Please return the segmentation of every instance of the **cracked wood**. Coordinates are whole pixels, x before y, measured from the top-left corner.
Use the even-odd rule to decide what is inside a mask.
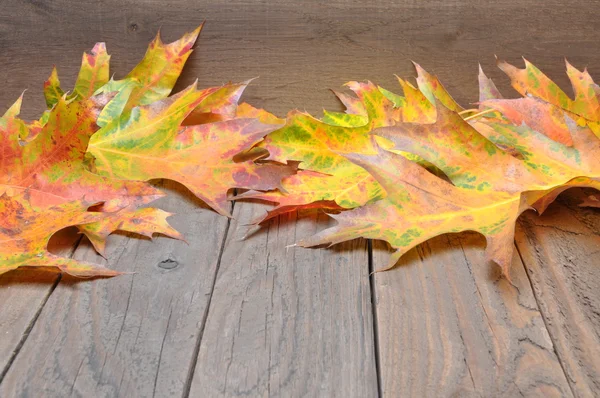
[[[246,224],[266,211],[267,207],[261,204],[236,202],[234,213],[212,299],[190,392],[194,396],[376,396],[377,388],[368,267],[367,245],[364,240],[353,241],[330,250],[309,250],[298,248],[285,248],[301,237],[313,233],[329,220],[324,216],[308,215],[299,218],[293,213],[276,219],[247,239],[240,240],[248,230]]]
[[[225,237],[227,219],[214,213],[180,186],[173,183],[164,183],[171,195],[160,200],[159,205],[168,211],[180,213],[171,218],[172,222],[193,244],[162,237],[155,238],[153,242],[146,239],[131,239],[125,234],[110,236],[108,262],[122,271],[136,272],[119,278],[84,281],[64,277],[48,300],[23,347],[0,387],[0,396],[70,396],[170,396],[183,394],[199,331],[198,326],[203,323],[222,241]],[[82,244],[75,253],[76,258],[98,261],[103,261],[88,244]],[[171,269],[160,268],[160,262],[168,258],[175,259],[179,266]]]
[[[414,249],[402,258],[397,269],[375,274],[376,309],[378,321],[383,396],[571,396],[571,391],[563,372],[521,262],[516,253],[513,257],[513,286],[501,277],[496,265],[486,263],[483,253],[485,241],[476,233],[463,233],[438,237]],[[374,269],[387,262],[385,246],[377,243],[374,247]]]
[[[549,333],[555,345],[556,352],[563,366],[574,394],[579,397],[594,396],[600,389],[600,306],[600,263],[599,259],[600,239],[600,219],[598,210],[577,208],[570,196],[566,196],[560,204],[550,207],[544,215],[525,214],[516,235],[517,246],[524,262]]]

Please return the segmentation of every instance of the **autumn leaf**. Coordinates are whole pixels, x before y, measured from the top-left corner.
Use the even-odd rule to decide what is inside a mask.
[[[181,182],[196,195],[221,214],[229,216],[227,192],[230,188],[241,188],[267,190],[279,187],[281,179],[295,173],[295,165],[269,164],[259,164],[250,159],[240,162],[233,161],[234,156],[261,141],[263,137],[280,126],[261,123],[258,119],[238,118],[218,122],[187,126],[181,124],[193,110],[203,108],[203,101],[213,103],[211,96],[220,91],[201,91],[193,85],[182,92],[151,104],[134,108],[131,115],[101,129],[92,137],[89,147],[90,154],[94,156],[96,169],[112,178],[143,180],[165,178]]]
[[[420,91],[429,101],[429,103],[433,104],[437,101],[441,102],[445,107],[458,113],[462,111],[463,109],[451,96],[436,77],[430,74],[426,71],[417,63],[413,63],[417,72],[417,84]]]
[[[240,115],[238,109],[238,101],[251,80],[244,82],[235,84],[231,83],[226,84],[220,87],[215,87],[204,90],[205,95],[201,103],[186,116],[182,123],[184,125],[194,125],[229,120],[238,117],[246,117]],[[247,117],[259,118],[258,114],[254,115],[247,115]],[[256,109],[254,113],[260,113]]]
[[[0,194],[6,193],[12,196],[19,192],[28,191],[32,206],[41,208],[64,203],[85,197],[90,202],[105,202],[105,210],[110,211],[136,204],[145,204],[162,196],[159,190],[143,182],[114,180],[91,173],[84,166],[84,157],[89,139],[96,131],[97,127],[94,121],[99,109],[102,105],[98,97],[82,101],[68,102],[62,97],[51,111],[47,122],[33,140],[23,145],[20,140],[23,123],[17,116],[21,100],[0,119],[0,151],[3,155],[0,161]]]
[[[85,53],[83,54],[81,67],[76,81],[73,93],[67,97],[70,99],[86,99],[91,97],[95,92],[99,88],[107,83],[109,79],[109,63],[110,57],[107,53],[105,43],[97,43],[89,54]],[[61,87],[56,68],[54,68],[50,76],[44,85],[44,94],[48,108],[52,108],[65,94]]]
[[[65,94],[60,85],[60,81],[58,77],[58,73],[56,67],[54,67],[49,78],[48,78],[44,84],[44,94],[46,102],[48,108],[52,108]]]
[[[413,247],[431,238],[444,233],[474,230],[486,235],[488,258],[505,265],[512,258],[512,244],[514,233],[514,225],[520,204],[518,197],[496,192],[485,192],[474,196],[472,190],[457,187],[435,176],[422,167],[402,156],[379,149],[379,153],[375,155],[353,154],[344,154],[347,158],[368,171],[383,187],[388,194],[385,198],[370,204],[338,214],[330,214],[339,224],[300,241],[299,245],[307,247],[328,244],[333,244],[360,237],[384,240],[390,243],[394,251],[385,270],[393,267],[401,256]]]
[[[498,67],[502,70],[510,77],[513,88],[519,92],[522,96],[531,95],[537,97],[564,110],[583,117],[588,120],[596,122],[600,121],[600,109],[599,104],[600,88],[594,82],[585,69],[582,73],[567,62],[566,61],[567,72],[575,93],[575,98],[571,99],[562,89],[545,75],[536,67],[528,61],[524,59],[525,65],[524,69],[517,68],[503,61],[498,61]]]
[[[486,76],[480,64],[479,67],[479,73],[478,77],[479,89],[479,110],[485,110],[486,108],[483,104],[483,102],[488,100],[503,99],[503,97],[492,80]]]
[[[386,240],[395,251],[387,268],[392,267],[403,253],[416,245],[440,234],[470,230],[481,232],[488,241],[487,258],[500,265],[505,276],[510,277],[515,221],[524,210],[534,208],[541,212],[564,190],[574,187],[588,187],[600,189],[600,140],[588,126],[577,125],[570,117],[572,113],[535,98],[504,100],[491,81],[481,77],[483,108],[499,110],[495,117],[487,117],[482,113],[465,119],[458,113],[449,109],[440,102],[447,94],[430,89],[436,110],[436,122],[398,123],[372,130],[371,134],[384,138],[395,145],[386,150],[379,148],[377,154],[338,152],[370,173],[388,193],[384,198],[355,209],[332,215],[339,224],[298,243],[303,246],[330,244],[361,237]],[[433,174],[404,156],[396,156],[388,152],[393,150],[411,153],[431,163],[442,172],[450,182]]]
[[[129,232],[148,237],[153,238],[154,234],[161,234],[176,239],[184,240],[183,235],[171,227],[168,223],[166,219],[173,214],[156,208],[138,208],[132,206],[113,213],[103,212],[101,218],[94,222],[84,224],[77,226],[79,230],[86,235],[98,253],[105,257],[106,238],[115,231],[120,231]]]
[[[180,239],[184,238],[166,222],[171,214],[155,208],[142,207],[163,194],[146,182],[158,178],[177,180],[221,214],[229,216],[230,191],[239,188],[246,190],[233,198],[265,200],[277,204],[255,223],[298,209],[321,209],[332,213],[338,224],[298,243],[304,246],[331,244],[359,237],[386,240],[394,250],[388,268],[417,244],[444,233],[474,230],[485,236],[487,258],[497,263],[509,278],[515,223],[521,213],[532,208],[542,213],[562,191],[574,187],[600,188],[600,90],[586,70],[580,71],[567,63],[567,72],[575,91],[572,99],[528,61],[522,70],[503,62],[499,64],[523,98],[505,99],[480,68],[478,109],[465,109],[456,102],[438,79],[416,64],[416,85],[398,78],[402,96],[372,83],[348,82],[352,94],[335,92],[347,111],[324,111],[322,119],[294,110],[284,119],[239,101],[249,81],[198,90],[195,84],[174,95],[170,94],[203,26],[166,45],[157,34],[140,63],[122,79],[109,79],[109,56],[102,42],[84,55],[73,91],[64,91],[55,68],[43,87],[48,108],[37,121],[25,122],[18,117],[22,101],[20,97],[0,120],[0,273],[23,266],[50,266],[77,276],[116,275],[117,271],[53,255],[46,250],[52,233],[73,225],[88,237],[98,252],[104,253],[108,235],[119,229],[149,237],[157,233]],[[595,196],[584,199],[584,204],[596,206]]]
[[[271,192],[247,192],[237,198],[242,199],[257,199],[277,202],[277,207],[262,218],[253,221],[257,223],[265,221],[275,215],[304,208],[353,208],[382,197],[384,192],[377,182],[366,172],[336,152],[359,152],[372,153],[374,149],[370,141],[369,132],[374,128],[392,124],[398,116],[398,110],[391,101],[384,96],[377,86],[371,83],[350,82],[346,85],[358,96],[354,97],[344,94],[338,94],[341,101],[349,106],[348,113],[344,114],[326,113],[323,120],[317,119],[306,113],[295,111],[289,112],[285,125],[267,136],[260,146],[269,152],[268,160],[279,162],[296,161],[300,162],[299,167],[304,170],[295,175],[283,179],[280,190]]]
[[[235,116],[239,118],[256,118],[261,122],[266,124],[281,125],[285,124],[285,119],[282,119],[263,109],[257,108],[247,103],[240,103],[236,109]]]
[[[138,83],[130,94],[128,100],[128,109],[141,105],[146,105],[168,97],[182,71],[186,61],[192,52],[192,48],[198,37],[203,25],[200,25],[197,29],[186,34],[178,40],[164,45],[159,32],[149,45],[144,58],[122,80],[112,81],[109,87],[100,88],[101,92],[120,91],[133,82]]]
[[[104,216],[100,213],[86,212],[87,208],[94,203],[81,200],[74,200],[36,210],[29,201],[28,192],[20,192],[11,197],[4,193],[0,197],[0,274],[25,266],[30,267],[44,267],[53,266],[64,272],[80,277],[101,276],[113,276],[121,273],[96,265],[55,255],[47,251],[47,245],[50,238],[55,232],[70,226],[75,226],[97,221]]]
[[[0,217],[6,237],[0,253],[0,273],[22,266],[53,266],[77,276],[114,275],[118,273],[103,268],[55,256],[45,252],[47,241],[53,233],[65,226],[76,226],[87,235],[97,249],[103,253],[106,237],[115,230],[124,230],[151,237],[155,232],[181,239],[181,235],[165,222],[169,214],[154,208],[137,208],[162,196],[159,190],[142,181],[120,180],[98,175],[90,171],[86,152],[90,137],[98,130],[99,124],[109,124],[128,110],[127,106],[138,101],[148,101],[168,95],[176,80],[200,29],[173,43],[165,46],[157,35],[143,61],[119,84],[109,79],[109,56],[103,43],[98,43],[91,52],[83,55],[82,64],[72,94],[64,94],[55,68],[44,86],[44,92],[49,109],[39,120],[29,123],[18,118],[22,97],[0,119],[0,190],[7,212]],[[54,224],[47,217],[56,218]],[[94,204],[94,211],[87,209]]]
[[[116,275],[113,271],[55,256],[45,252],[47,241],[54,232],[66,226],[77,226],[90,237],[98,248],[104,244],[97,238],[104,237],[125,225],[125,220],[118,221],[119,209],[136,207],[150,202],[162,196],[160,191],[144,182],[115,180],[94,174],[86,169],[84,159],[89,138],[97,129],[94,120],[102,103],[99,98],[67,102],[64,97],[59,99],[50,112],[48,120],[34,138],[27,142],[21,141],[22,130],[28,126],[18,118],[21,98],[0,118],[0,151],[3,155],[0,161],[0,193],[3,197],[7,212],[0,213],[0,221],[6,234],[5,243],[0,246],[0,273],[25,265],[55,266],[66,272],[79,276],[102,275]],[[127,230],[148,234],[147,224],[130,225]],[[88,212],[85,203],[101,207],[103,212]],[[165,227],[161,230],[149,229],[178,237]],[[107,218],[114,220],[112,224],[107,224]],[[97,230],[103,232],[93,234]]]
[[[435,104],[431,103],[423,93],[406,81],[398,79],[405,95],[403,97],[370,83],[351,82],[346,84],[357,96],[334,92],[347,108],[346,113],[324,111],[324,116],[320,120],[301,112],[290,112],[285,127],[270,134],[262,145],[270,154],[269,158],[277,161],[292,160],[300,161],[300,168],[305,169],[294,176],[285,178],[282,182],[283,190],[267,192],[245,192],[235,198],[239,199],[256,199],[274,202],[278,205],[262,217],[257,218],[253,223],[261,223],[279,214],[300,209],[315,208],[333,210],[354,208],[382,198],[386,193],[369,174],[339,154],[346,153],[375,153],[368,135],[374,128],[393,125],[401,121],[424,123],[434,121],[436,116]],[[437,94],[456,109],[461,109],[436,79],[417,66],[421,86],[427,87],[434,99]],[[400,150],[396,152],[436,172],[433,165],[417,155]],[[379,144],[389,148],[393,146],[380,139]]]
[[[542,131],[549,137],[555,141],[567,145],[573,145],[569,129],[565,121],[565,114],[563,110],[548,103],[532,98],[520,98],[507,100],[503,99],[487,100],[480,103],[484,107],[498,110],[504,118],[508,119],[512,124],[517,125],[525,124],[536,131]]]
[[[345,192],[350,192],[356,187],[357,182],[350,179],[339,180],[336,176],[332,176],[308,170],[300,170],[294,175],[284,178],[281,183],[283,189],[264,192],[254,190],[250,190],[235,196],[235,200],[254,199],[277,203],[275,207],[250,222],[252,224],[259,224],[279,215],[303,209],[319,209],[340,210],[345,209],[335,202],[344,196]]]

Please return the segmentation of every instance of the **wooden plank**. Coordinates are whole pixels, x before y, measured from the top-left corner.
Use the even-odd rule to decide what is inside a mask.
[[[0,382],[26,339],[30,330],[37,318],[48,297],[53,291],[60,278],[57,273],[30,269],[28,270],[18,270],[7,273],[0,276],[0,337]],[[50,251],[58,255],[69,257],[73,254],[79,237],[76,230],[70,229],[65,229],[54,235],[50,241],[48,247]]]
[[[29,117],[37,116],[44,105],[40,90],[54,63],[66,87],[73,84],[82,52],[91,48],[96,41],[106,41],[116,78],[122,77],[142,56],[149,41],[160,27],[166,41],[172,40],[206,19],[207,24],[179,89],[198,78],[201,88],[261,76],[250,86],[246,99],[256,106],[265,107],[280,115],[295,107],[317,114],[323,109],[339,106],[327,88],[338,88],[348,80],[371,80],[393,90],[399,90],[394,74],[404,77],[414,76],[411,59],[436,74],[458,101],[467,104],[477,100],[477,67],[478,61],[508,96],[512,92],[503,73],[496,68],[494,55],[519,64],[525,55],[565,87],[569,87],[564,69],[564,56],[576,66],[590,66],[592,74],[600,59],[600,43],[596,38],[596,3],[585,0],[564,1],[550,0],[535,6],[519,0],[492,1],[482,0],[468,2],[452,0],[354,2],[343,0],[297,2],[289,0],[259,1],[198,2],[187,0],[158,1],[106,0],[90,4],[65,0],[24,2],[17,0],[5,0],[0,18],[0,58],[3,68],[3,100],[15,99],[27,88],[25,114]]]
[[[153,242],[141,239],[130,239],[126,236],[111,236],[108,248],[108,263],[117,269],[134,273],[111,279],[84,281],[63,279],[48,300],[23,347],[0,386],[0,396],[127,396],[166,396],[181,395],[185,388],[197,343],[199,329],[204,320],[228,220],[205,208],[185,190],[176,187],[171,196],[161,199],[158,206],[178,214],[170,219],[173,226],[185,234],[191,244],[160,237]],[[75,257],[92,261],[101,261],[88,244],[77,250]]]
[[[383,396],[402,396],[571,396],[571,392],[558,360],[519,257],[515,254],[513,265],[514,287],[498,275],[498,268],[486,263],[483,254],[485,243],[482,237],[474,233],[438,237],[412,250],[401,259],[398,267],[390,271],[375,274],[376,309],[378,322],[378,339]],[[383,245],[375,245],[373,257],[375,269],[385,266],[388,254]]]
[[[554,204],[541,217],[529,212],[524,215],[516,236],[517,245],[524,262],[547,327],[575,395],[582,397],[596,396],[600,390],[600,217],[599,210],[576,208],[571,201],[571,206],[560,203]]]
[[[494,53],[516,63],[523,54],[565,87],[567,82],[562,62],[564,56],[578,66],[597,64],[600,56],[600,41],[595,40],[596,3],[582,0],[568,2],[551,0],[538,7],[518,0],[462,2],[457,1],[391,2],[354,3],[341,0],[326,2],[307,1],[301,4],[289,0],[252,2],[240,1],[203,3],[188,0],[160,1],[107,0],[92,4],[62,0],[21,2],[17,0],[5,0],[0,18],[0,60],[3,67],[3,89],[0,95],[5,109],[25,88],[29,89],[24,108],[25,117],[38,116],[44,105],[40,90],[53,64],[57,64],[61,78],[67,87],[74,81],[81,52],[90,49],[95,41],[107,41],[116,78],[121,77],[142,56],[147,43],[161,26],[166,40],[172,40],[205,18],[208,22],[197,50],[190,60],[191,64],[179,88],[199,77],[201,87],[261,76],[249,89],[247,99],[255,105],[267,107],[280,115],[295,107],[318,113],[322,107],[334,108],[337,104],[326,88],[339,86],[349,79],[371,79],[391,89],[397,86],[392,75],[409,76],[414,72],[408,60],[413,59],[438,75],[457,100],[466,103],[476,100],[477,61],[481,61],[485,70],[507,94],[507,80],[494,66]],[[119,290],[126,289],[120,279],[72,286],[74,303],[106,289],[104,300],[116,306],[111,297],[120,297]],[[53,324],[56,329],[78,323],[51,297],[51,308],[42,312],[42,318],[48,320],[53,310],[66,319],[64,325]],[[123,363],[138,360],[137,352],[122,350]],[[44,348],[45,352],[54,349],[65,355],[66,348]],[[93,350],[93,343],[81,341],[87,350]],[[145,287],[154,290],[158,286],[154,280]],[[10,305],[26,305],[11,298]],[[40,299],[34,299],[31,308],[37,308]]]
[[[346,396],[369,397],[377,395],[377,386],[368,267],[367,245],[364,240],[353,241],[330,250],[315,250],[285,247],[323,227],[329,220],[313,215],[297,218],[294,213],[277,219],[247,240],[239,240],[246,229],[245,224],[265,211],[265,205],[237,202],[227,240],[201,344],[190,396]]]

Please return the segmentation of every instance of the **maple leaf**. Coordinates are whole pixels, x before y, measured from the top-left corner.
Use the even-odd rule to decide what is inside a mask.
[[[100,213],[94,213],[85,211],[93,203],[82,200],[75,200],[37,210],[29,203],[28,192],[20,192],[11,197],[4,193],[0,197],[0,274],[25,266],[42,267],[53,266],[72,275],[81,277],[98,276],[113,276],[121,273],[101,266],[63,257],[57,256],[47,251],[47,245],[50,238],[54,233],[66,227],[80,225],[95,222],[104,216]]]
[[[281,126],[261,123],[258,119],[240,118],[183,127],[182,123],[194,109],[204,109],[203,102],[213,103],[212,96],[220,90],[197,90],[195,84],[175,95],[148,105],[133,108],[130,115],[121,118],[118,123],[109,124],[98,131],[90,140],[89,151],[94,158],[96,169],[112,178],[144,180],[163,178],[179,181],[187,187],[196,195],[221,214],[228,215],[227,192],[230,188],[242,188],[267,190],[279,187],[282,178],[295,173],[295,165],[259,164],[250,159],[237,163],[233,158],[237,154],[261,141],[263,137]]]
[[[99,88],[107,83],[109,79],[109,63],[110,57],[107,53],[105,43],[97,43],[89,54],[85,53],[83,54],[81,67],[76,81],[74,90],[72,94],[67,97],[71,99],[77,98],[82,99],[90,98]],[[44,94],[48,108],[52,108],[65,94],[60,86],[60,82],[56,68],[53,68],[51,75],[44,84]]]

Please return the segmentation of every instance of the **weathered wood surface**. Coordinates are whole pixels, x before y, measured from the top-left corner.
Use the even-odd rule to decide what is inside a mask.
[[[227,221],[179,196],[164,203],[181,214],[173,223],[189,236],[190,246],[161,237],[152,243],[115,235],[108,263],[123,270],[136,270],[138,274],[80,284],[63,278],[54,291],[55,275],[39,279],[15,273],[0,277],[0,368],[9,368],[0,382],[0,396],[97,396],[264,395],[304,395],[377,396],[420,395],[595,395],[600,386],[598,299],[598,212],[564,207],[552,208],[540,219],[528,214],[516,242],[523,262],[515,258],[515,288],[498,279],[481,257],[482,240],[468,235],[438,238],[408,254],[399,269],[372,277],[373,292],[369,290],[365,243],[354,242],[334,251],[284,250],[295,236],[317,227],[309,216],[296,223],[293,216],[279,219],[248,241],[237,242],[238,226],[261,207],[239,203],[219,262]],[[326,88],[339,88],[346,80],[372,80],[392,90],[397,87],[394,76],[413,76],[412,59],[436,74],[463,105],[477,99],[477,62],[508,96],[507,78],[495,68],[493,54],[518,64],[524,55],[567,89],[563,57],[600,78],[600,45],[596,32],[598,1],[444,1],[240,1],[217,2],[108,0],[93,2],[4,0],[0,14],[1,112],[27,88],[23,116],[36,117],[44,107],[41,86],[55,63],[66,88],[74,82],[81,53],[98,41],[107,41],[114,76],[121,77],[140,59],[159,26],[166,42],[208,20],[179,88],[198,80],[201,87],[260,76],[248,90],[245,100],[283,116],[288,109],[299,108],[318,114],[322,108],[339,109],[339,105]],[[184,265],[170,270],[156,267],[171,254]],[[74,255],[98,260],[88,246],[82,246]],[[376,245],[372,265],[377,267],[385,254]],[[371,292],[377,299],[376,312],[370,312]]]
[[[156,203],[165,210],[180,213],[170,218],[172,225],[186,235],[192,244],[160,237],[153,242],[145,239],[130,239],[125,235],[112,236],[108,245],[108,264],[118,270],[131,273],[117,278],[83,282],[64,277],[49,298],[19,354],[0,385],[0,396],[7,397],[22,395],[34,397],[47,396],[58,397],[71,396],[180,396],[186,388],[189,369],[194,361],[199,328],[204,321],[220,254],[228,223],[227,219],[209,211],[180,187],[169,184],[172,188],[170,196]],[[80,245],[75,254],[75,258],[98,262],[103,261],[89,245]]]
[[[415,74],[410,60],[418,62],[429,71],[437,74],[457,100],[466,103],[477,101],[477,62],[500,87],[507,89],[507,78],[496,68],[494,55],[516,63],[524,56],[534,62],[564,87],[569,87],[564,65],[565,56],[577,67],[589,66],[593,75],[600,58],[600,43],[596,38],[598,0],[578,0],[570,2],[551,0],[540,3],[512,0],[447,1],[443,0],[358,2],[343,0],[319,1],[206,1],[172,0],[167,3],[159,0],[107,0],[95,2],[5,0],[0,18],[0,41],[3,83],[2,100],[6,105],[28,88],[24,115],[34,117],[45,106],[40,90],[53,65],[57,66],[64,85],[74,82],[82,52],[90,49],[96,41],[105,41],[112,56],[111,65],[118,79],[143,56],[147,44],[160,28],[165,40],[172,40],[206,20],[206,26],[179,87],[190,84],[197,78],[202,87],[259,77],[248,90],[245,100],[281,115],[294,107],[317,113],[322,109],[340,106],[327,88],[338,88],[349,80],[372,80],[392,90],[398,87],[394,74],[407,78]]]
[[[516,237],[517,245],[525,265],[557,354],[560,359],[575,394],[579,396],[594,396],[600,392],[600,212],[596,210],[568,207],[561,203],[550,207],[545,214],[540,217],[533,214],[524,214]]]
[[[377,395],[377,384],[366,240],[357,240],[329,250],[312,250],[287,247],[300,238],[316,232],[327,224],[327,217],[310,216],[297,218],[295,214],[279,217],[264,229],[245,240],[239,241],[248,228],[243,226],[265,212],[267,207],[259,204],[237,203],[221,263],[201,344],[190,396],[206,397],[217,396],[356,396],[365,397]]]
[[[538,307],[525,271],[516,252],[513,261],[513,285],[499,277],[498,267],[486,263],[483,255],[484,239],[477,234],[464,234],[437,237],[413,250],[400,261],[398,271],[375,274],[376,309],[377,313],[382,390],[385,396],[553,396],[560,397],[571,396],[571,392]],[[388,252],[377,244],[373,259],[375,268],[386,266]]]
[[[27,338],[30,330],[49,296],[53,291],[60,279],[57,273],[30,269],[0,275],[0,331],[2,337],[0,341],[0,380],[4,376],[19,350]],[[80,238],[74,229],[66,229],[54,235],[51,240],[48,247],[53,253],[67,257],[71,257]]]

